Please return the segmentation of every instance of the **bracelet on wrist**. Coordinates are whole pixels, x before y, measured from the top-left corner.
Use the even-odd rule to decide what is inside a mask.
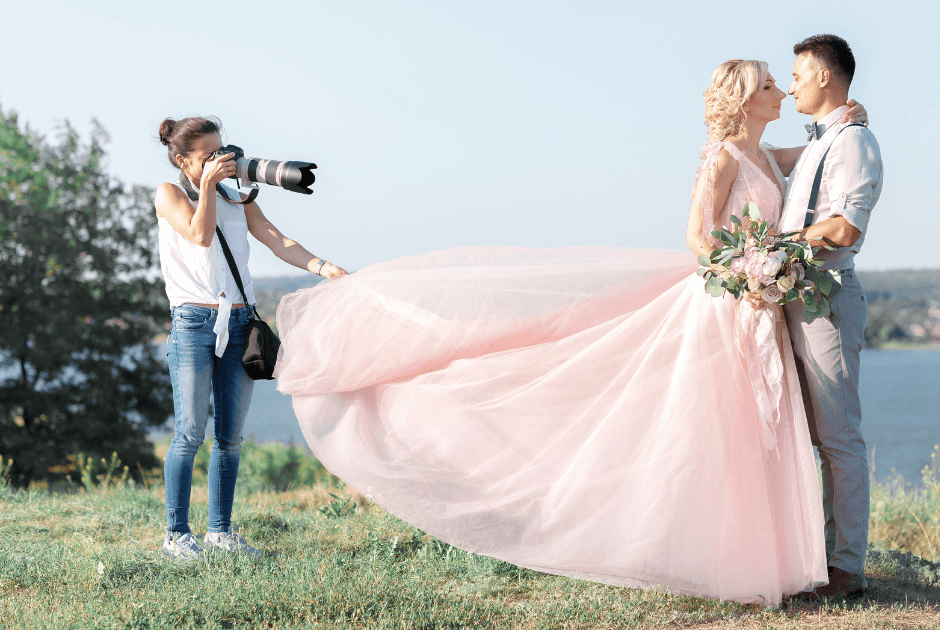
[[[318,275],[321,275],[320,271],[321,273],[322,268],[327,261],[323,260],[325,259],[320,259],[320,261],[317,266],[315,273]]]

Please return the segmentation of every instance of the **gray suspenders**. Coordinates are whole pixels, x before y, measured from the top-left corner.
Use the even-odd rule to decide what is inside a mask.
[[[808,227],[812,224],[824,166],[826,157],[828,153],[835,141],[835,137],[832,142],[823,155],[815,175],[808,204],[803,227]],[[847,128],[853,126],[865,126],[859,123],[852,123],[844,127],[837,132],[836,137]]]

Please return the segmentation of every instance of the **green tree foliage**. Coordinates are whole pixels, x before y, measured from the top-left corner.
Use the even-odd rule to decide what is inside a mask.
[[[158,465],[145,428],[162,424],[172,412],[172,393],[165,365],[157,358],[151,342],[168,317],[157,265],[156,222],[151,191],[141,187],[127,188],[107,174],[104,166],[106,134],[96,121],[87,145],[67,123],[54,143],[19,126],[16,114],[0,112],[0,454],[15,461],[9,477],[18,486],[33,480],[54,480],[75,471],[78,454],[108,458],[114,452],[135,471]]]

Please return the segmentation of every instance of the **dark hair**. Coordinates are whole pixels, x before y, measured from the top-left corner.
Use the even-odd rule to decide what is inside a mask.
[[[793,49],[795,55],[808,54],[818,60],[829,70],[845,81],[846,86],[850,85],[855,73],[855,60],[851,48],[845,40],[837,36],[829,34],[823,34],[810,37],[795,45]]]
[[[222,125],[220,119],[213,117],[188,117],[178,121],[167,117],[161,124],[159,130],[159,138],[161,143],[168,147],[168,157],[173,167],[180,168],[174,159],[177,154],[185,156],[192,152],[195,142],[202,136],[213,133],[221,133]]]

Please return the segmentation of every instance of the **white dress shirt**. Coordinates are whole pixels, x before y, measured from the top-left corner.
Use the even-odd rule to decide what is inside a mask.
[[[839,132],[848,125],[838,122],[848,107],[843,105],[827,115],[816,124],[822,128],[820,139],[813,138],[801,155],[788,181],[786,200],[780,226],[783,232],[802,230],[815,174],[823,156],[828,148],[812,224],[840,215],[861,232],[860,236],[852,246],[839,248],[833,251],[822,250],[817,257],[827,260],[826,267],[832,269],[854,269],[854,257],[859,251],[864,240],[871,211],[880,196],[882,187],[883,169],[879,146],[872,133],[867,127],[853,126]]]

